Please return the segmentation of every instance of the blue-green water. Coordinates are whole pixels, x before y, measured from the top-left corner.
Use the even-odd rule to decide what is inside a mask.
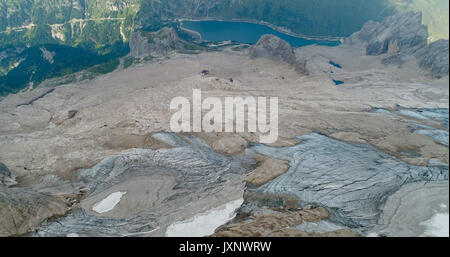
[[[262,35],[268,34],[272,34],[281,38],[289,43],[294,47],[300,47],[314,44],[332,46],[340,45],[340,41],[312,40],[291,36],[277,31],[267,26],[252,23],[244,22],[213,21],[184,21],[183,26],[184,28],[195,31],[201,34],[203,40],[214,42],[220,42],[230,40],[241,43],[254,44],[259,40]]]

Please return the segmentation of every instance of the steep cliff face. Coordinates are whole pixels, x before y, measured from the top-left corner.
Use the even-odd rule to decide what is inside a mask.
[[[181,49],[183,48],[183,44],[174,29],[165,27],[160,30],[156,32],[150,32],[138,31],[133,34],[130,41],[130,56],[135,57],[160,56],[172,50]]]
[[[419,60],[419,66],[422,68],[430,71],[433,77],[440,78],[449,74],[449,40],[442,39],[432,43],[424,49],[416,54],[416,56]]]
[[[257,43],[249,49],[249,53],[251,58],[264,58],[272,60],[278,62],[284,62],[290,64],[295,70],[301,74],[307,75],[306,62],[297,60],[293,49],[289,43],[273,35],[263,35]]]
[[[74,46],[82,45],[93,49],[102,47],[118,41],[128,41],[134,27],[134,22],[139,9],[141,0],[126,0],[122,1],[104,0],[57,0],[51,1],[45,0],[41,1],[33,0],[0,1],[0,46],[19,45],[29,45],[51,43],[64,44]]]
[[[367,42],[366,53],[368,55],[378,55],[388,53],[397,53],[409,48],[427,46],[428,31],[426,26],[422,24],[422,13],[408,12],[406,13],[399,13],[393,16],[387,18],[380,23],[372,21],[366,23],[359,33],[359,38]]]
[[[402,12],[390,17],[380,23],[373,21],[367,22],[360,31],[352,35],[346,42],[350,44],[359,43],[364,44],[366,55],[379,55],[388,54],[381,62],[386,65],[391,64],[401,66],[409,59],[416,58],[419,66],[430,74],[433,78],[440,78],[449,74],[449,40],[441,40],[428,44],[428,31],[426,26],[422,24],[422,17],[421,13],[413,12]]]

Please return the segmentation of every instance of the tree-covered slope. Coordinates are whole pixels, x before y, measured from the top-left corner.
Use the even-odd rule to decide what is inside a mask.
[[[110,72],[116,68],[119,63],[116,57],[126,55],[127,49],[118,44],[112,47],[113,51],[109,54],[101,55],[82,48],[75,48],[68,46],[51,44],[45,45],[34,46],[27,48],[15,48],[14,60],[20,59],[14,64],[14,68],[10,70],[6,76],[0,76],[0,95],[5,95],[9,93],[15,93],[27,86],[33,87],[48,78],[63,76],[97,65],[95,68],[91,68],[90,72],[100,74]],[[7,58],[2,59],[7,61]]]
[[[386,0],[369,1],[365,0],[287,0],[182,0],[175,0],[163,1],[152,0],[143,2],[140,14],[141,21],[144,23],[149,23],[153,22],[155,15],[155,10],[157,10],[156,15],[164,18],[187,17],[203,18],[208,17],[226,19],[243,19],[263,21],[271,23],[275,25],[287,28],[297,33],[308,35],[321,36],[347,36],[356,31],[367,21],[371,19],[379,20],[393,13],[394,9],[388,5]]]
[[[11,46],[45,44],[49,43],[62,44],[74,46],[82,46],[86,48],[101,49],[108,45],[112,45],[118,41],[127,41],[134,29],[134,22],[136,19],[136,15],[140,7],[140,0],[20,0],[0,0],[0,47]]]
[[[449,5],[447,0],[161,0],[144,0],[141,4],[141,9],[139,15],[140,21],[147,25],[161,19],[167,19],[180,17],[193,18],[246,19],[264,21],[286,28],[301,34],[319,36],[347,36],[354,32],[359,30],[364,23],[369,20],[380,20],[400,10],[413,10],[423,12],[424,22],[430,29],[430,34],[435,40],[441,38],[448,38]]]
[[[182,17],[189,18],[199,18],[244,19],[264,21],[289,29],[297,33],[316,36],[347,36],[356,31],[368,20],[380,20],[398,10],[421,10],[424,14],[424,21],[430,28],[430,33],[434,39],[443,38],[448,38],[448,0],[442,0],[278,0],[95,0],[0,0],[0,47],[12,45],[30,45],[53,43],[95,49],[101,49],[118,41],[128,41],[137,21],[144,26],[150,26],[165,20]]]

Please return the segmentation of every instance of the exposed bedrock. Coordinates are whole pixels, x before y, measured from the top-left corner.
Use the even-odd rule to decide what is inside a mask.
[[[359,32],[359,38],[367,42],[366,55],[378,55],[388,53],[397,53],[409,48],[416,47],[424,47],[427,45],[428,31],[427,26],[422,24],[422,14],[419,12],[402,12],[385,19],[380,23],[372,21],[367,22]]]
[[[21,188],[8,188],[0,185],[0,237],[7,236],[19,236],[31,232],[47,219],[60,215],[64,215],[67,210],[67,206],[65,202],[58,198],[29,189]]]
[[[280,38],[273,35],[263,35],[256,44],[249,48],[249,53],[251,58],[264,58],[272,60],[281,63],[286,63],[290,65],[299,73],[304,75],[308,75],[309,73],[306,68],[306,62],[298,60],[295,55],[294,51],[290,44]]]
[[[80,203],[81,209],[56,222],[46,224],[37,232],[35,236],[65,236],[69,235],[90,236],[164,235],[167,226],[175,222],[192,218],[195,214],[206,211],[225,203],[242,197],[244,189],[244,178],[247,164],[252,165],[253,161],[248,158],[236,156],[226,156],[216,153],[199,139],[189,136],[179,137],[173,134],[161,133],[153,136],[170,145],[170,149],[151,150],[135,149],[120,155],[108,158],[92,168],[80,171],[75,175],[76,179],[82,181],[88,189],[87,195]],[[122,192],[117,200],[112,199],[108,204],[108,199],[117,192]],[[99,208],[101,201],[103,206]]]
[[[183,44],[181,40],[173,28],[164,27],[160,30],[156,32],[152,32],[138,31],[134,32],[130,40],[130,56],[140,58],[150,56],[156,57],[161,56],[167,53],[172,50],[178,50],[183,48]]]
[[[72,183],[65,181],[57,175],[48,174],[40,177],[26,178],[20,180],[20,187],[7,187],[0,184],[0,236],[21,236],[25,234],[34,232],[43,222],[49,219],[54,219],[63,216],[72,211],[73,207],[77,204],[83,193],[84,186],[80,183]]]
[[[433,78],[441,78],[449,74],[449,40],[439,40],[430,44],[427,43],[428,39],[428,27],[422,24],[422,14],[419,12],[400,12],[380,22],[370,21],[365,24],[361,30],[350,37],[346,42],[352,44],[359,42],[363,43],[365,47],[365,51],[367,55],[377,55],[388,54],[382,61],[383,64],[392,64],[400,66],[412,59],[418,62],[418,66],[430,74]]]
[[[258,144],[251,147],[248,151],[254,152],[268,156],[289,161],[290,167],[286,173],[259,187],[249,189],[249,192],[260,193],[291,195],[299,198],[301,205],[310,204],[325,207],[330,213],[332,221],[340,223],[350,227],[362,227],[369,228],[374,226],[379,218],[380,208],[387,196],[398,190],[403,185],[410,182],[425,181],[448,180],[448,166],[433,166],[427,167],[410,165],[394,158],[368,145],[348,143],[332,139],[320,134],[310,134],[296,137],[303,142],[295,146],[279,148]]]
[[[442,39],[428,45],[426,48],[422,49],[415,54],[419,61],[419,66],[423,69],[431,71],[432,76],[436,78],[440,78],[449,74],[449,40]]]

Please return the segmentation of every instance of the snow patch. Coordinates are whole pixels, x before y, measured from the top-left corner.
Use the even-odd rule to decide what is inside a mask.
[[[236,216],[235,211],[243,204],[243,199],[239,199],[213,209],[201,214],[199,214],[188,220],[180,222],[175,223],[171,225],[167,228],[166,237],[199,237],[208,236],[214,233],[215,229],[231,220]]]
[[[108,197],[107,197],[94,205],[93,206],[92,210],[98,213],[103,213],[111,211],[120,201],[122,197],[122,196],[126,194],[126,192],[119,192],[121,191],[110,194]]]
[[[437,213],[430,219],[419,224],[426,227],[426,229],[423,235],[423,236],[442,237],[449,237],[449,213]]]

